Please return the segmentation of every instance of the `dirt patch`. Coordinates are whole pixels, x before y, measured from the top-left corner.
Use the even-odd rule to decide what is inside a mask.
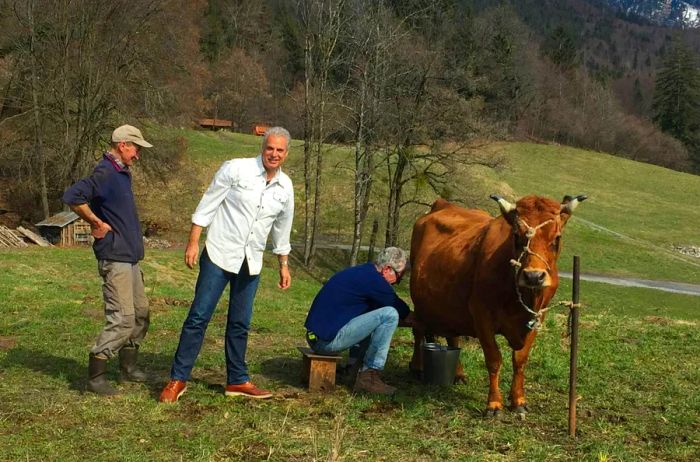
[[[104,311],[103,309],[94,307],[84,308],[83,312],[88,318],[96,320],[104,320],[104,315],[105,317]]]
[[[184,307],[189,307],[193,301],[186,299],[181,299],[173,297],[150,297],[149,301],[151,305],[156,305]]]
[[[660,316],[647,316],[643,318],[645,322],[665,326],[673,325],[694,326],[698,324],[693,321],[681,320],[677,320]]]
[[[16,346],[17,342],[17,337],[4,336],[0,336],[0,351],[8,351],[12,349]]]
[[[401,405],[399,403],[392,401],[374,401],[370,406],[365,409],[361,411],[361,415],[366,418],[370,417],[381,416],[385,416],[392,413],[396,410],[401,408]]]
[[[147,265],[151,271],[148,271],[146,284],[148,286],[152,286],[165,283],[165,284],[176,285],[181,282],[184,282],[189,280],[187,275],[179,268],[175,269],[152,260],[150,260],[144,264]]]
[[[100,301],[100,297],[93,295],[87,295],[83,297],[82,301],[83,305],[93,305],[99,302]]]

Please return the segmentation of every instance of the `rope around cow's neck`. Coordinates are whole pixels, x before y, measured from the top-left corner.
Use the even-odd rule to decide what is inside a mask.
[[[525,236],[527,239],[526,245],[517,260],[511,258],[510,263],[514,269],[515,288],[519,304],[529,313],[534,317],[527,323],[527,327],[531,330],[537,330],[541,325],[541,318],[549,309],[549,307],[542,307],[539,311],[535,311],[526,304],[523,300],[518,281],[518,273],[522,266],[522,260],[525,255],[531,255],[535,256],[544,262],[548,271],[551,271],[551,267],[543,257],[530,249],[530,242],[540,228],[553,221],[553,219],[546,220],[535,227],[532,227],[522,219],[518,217],[518,224],[526,228]]]

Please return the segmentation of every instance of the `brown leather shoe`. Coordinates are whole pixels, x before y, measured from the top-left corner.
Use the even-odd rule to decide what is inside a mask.
[[[249,381],[241,384],[230,384],[225,387],[225,396],[243,396],[251,398],[260,399],[265,399],[270,398],[274,395],[270,391],[257,388],[252,382]]]
[[[379,371],[375,369],[368,369],[358,373],[353,390],[356,392],[364,392],[391,396],[396,392],[396,388],[388,385],[383,382],[380,377]]]
[[[159,401],[163,403],[173,403],[177,402],[181,395],[187,390],[187,386],[185,381],[177,380],[171,380],[164,388],[160,396]]]

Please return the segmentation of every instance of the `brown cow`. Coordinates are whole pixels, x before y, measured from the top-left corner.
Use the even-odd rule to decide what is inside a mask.
[[[417,220],[413,230],[411,249],[411,275],[410,288],[416,314],[423,327],[414,330],[414,353],[410,366],[413,371],[422,371],[422,344],[425,334],[445,336],[450,346],[457,346],[460,336],[477,337],[482,347],[489,376],[489,390],[486,415],[497,416],[504,405],[499,388],[499,373],[503,361],[494,335],[503,334],[512,349],[513,377],[510,393],[511,408],[521,415],[527,410],[524,392],[524,368],[536,335],[536,330],[544,316],[543,308],[547,306],[558,287],[557,259],[560,253],[562,230],[575,208],[587,196],[581,195],[574,198],[566,196],[561,204],[549,198],[534,196],[523,197],[514,205],[497,196],[490,196],[499,203],[501,215],[494,218],[484,211],[459,207],[442,199],[437,199],[429,213]],[[464,380],[464,374],[460,363],[457,368],[457,380]]]

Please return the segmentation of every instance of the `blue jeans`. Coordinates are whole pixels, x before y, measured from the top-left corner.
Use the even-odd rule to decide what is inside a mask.
[[[225,287],[230,283],[230,294],[225,339],[225,352],[227,372],[227,384],[240,384],[249,381],[245,360],[248,332],[252,315],[253,303],[259,280],[259,275],[249,276],[247,261],[244,262],[238,274],[225,271],[213,263],[209,258],[205,247],[200,258],[200,269],[195,290],[195,296],[188,315],[184,323],[171,371],[171,379],[189,381],[191,372],[202,345],[206,329]]]
[[[317,354],[331,354],[340,352],[360,343],[360,349],[366,346],[363,364],[365,368],[383,370],[387,357],[392,337],[398,325],[399,315],[395,308],[387,306],[363,314],[351,320],[339,330],[334,339],[328,342],[319,339],[309,344]]]

